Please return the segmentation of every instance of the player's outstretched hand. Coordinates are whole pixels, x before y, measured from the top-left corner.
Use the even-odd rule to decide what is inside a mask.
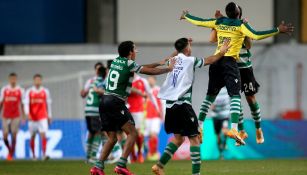
[[[166,63],[173,57],[169,56],[165,58],[161,61],[159,63],[161,66],[166,64]]]
[[[181,20],[185,19],[185,16],[189,13],[188,10],[184,10],[181,15],[180,17],[180,21]]]
[[[221,10],[216,10],[215,14],[215,18],[219,18],[223,17],[223,14],[219,11]]]
[[[294,26],[290,23],[286,24],[285,23],[283,20],[280,25],[279,24],[278,28],[280,32],[281,33],[285,33],[291,35],[291,34],[294,30]]]
[[[176,63],[176,58],[174,57],[172,58],[170,58],[169,61],[169,66],[168,66],[171,72],[173,70],[174,66]]]
[[[227,52],[231,46],[230,44],[230,40],[224,40],[224,42],[220,49],[220,53],[224,54],[227,53]]]

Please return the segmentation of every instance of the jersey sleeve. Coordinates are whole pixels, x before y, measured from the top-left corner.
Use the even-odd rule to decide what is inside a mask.
[[[198,26],[210,28],[215,28],[216,24],[216,19],[214,18],[205,19],[193,16],[189,14],[186,14],[185,17],[186,20],[191,23]]]
[[[131,60],[128,60],[128,68],[130,72],[132,72],[139,73],[143,67],[143,66],[138,65],[135,61]]]
[[[84,90],[87,91],[89,91],[91,83],[91,79],[88,79],[85,84],[84,86]]]
[[[52,107],[51,109],[52,99],[51,98],[50,91],[47,89],[45,89],[46,93],[47,106],[48,110],[47,108],[48,112],[47,110],[48,114],[48,117],[51,118],[52,118],[52,109],[51,111]]]
[[[199,68],[203,67],[205,63],[204,58],[199,58],[195,57],[194,61],[195,59],[194,64],[194,68]]]
[[[28,89],[25,93],[23,100],[24,110],[25,114],[28,115],[29,115],[29,114],[30,108],[29,110],[30,99],[29,94],[30,96],[30,89]]]
[[[245,35],[253,39],[258,40],[264,39],[278,34],[279,32],[278,28],[276,27],[270,30],[260,31],[256,31],[247,23],[242,23],[241,26],[241,32]]]

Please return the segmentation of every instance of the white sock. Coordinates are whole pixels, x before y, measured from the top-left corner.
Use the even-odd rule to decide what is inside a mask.
[[[238,130],[238,123],[232,123],[231,126],[232,129],[234,129]]]

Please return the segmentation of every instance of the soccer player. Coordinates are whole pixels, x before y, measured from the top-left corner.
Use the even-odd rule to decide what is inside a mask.
[[[236,62],[239,58],[239,54],[245,37],[246,36],[252,39],[258,40],[273,36],[282,33],[291,33],[294,29],[291,24],[286,25],[283,21],[279,26],[267,31],[255,31],[248,23],[244,23],[239,19],[240,11],[238,5],[231,1],[225,8],[227,17],[223,17],[216,19],[215,18],[209,19],[204,19],[190,15],[188,11],[184,11],[180,19],[184,19],[189,22],[195,25],[214,29],[217,31],[218,41],[216,52],[219,52],[222,44],[225,39],[230,40],[231,47],[224,57],[214,64],[211,65],[209,69],[209,84],[206,98],[202,104],[199,119],[200,124],[202,124],[207,115],[209,108],[214,101],[221,88],[225,85],[231,100],[231,106],[230,110],[231,116],[231,127],[232,129],[227,132],[227,136],[233,138],[239,143],[244,145],[245,143],[238,133],[238,125],[241,107],[241,96],[240,98],[241,80],[239,70]]]
[[[155,98],[151,92],[152,91],[150,86],[147,80],[136,74],[135,74],[133,79],[131,93],[128,98],[127,101],[129,107],[128,108],[134,120],[136,129],[137,129],[138,135],[136,142],[136,145],[138,150],[137,154],[135,154],[135,150],[133,146],[132,156],[132,160],[133,162],[137,161],[141,163],[145,161],[143,156],[142,149],[144,141],[144,123],[145,105],[144,107],[145,102],[145,98],[149,97],[153,102],[156,109],[156,110],[160,110],[159,109],[157,102]]]
[[[7,160],[12,160],[15,152],[16,141],[17,135],[19,129],[20,119],[22,115],[23,124],[25,122],[25,118],[22,101],[24,94],[24,89],[20,87],[17,83],[17,74],[15,73],[11,73],[8,78],[9,80],[9,84],[5,86],[1,89],[0,100],[0,112],[2,112],[2,121],[3,139],[6,146],[9,151],[7,158]],[[10,133],[11,135],[11,143],[9,143],[8,137]]]
[[[256,141],[259,145],[260,144],[264,143],[264,139],[263,132],[261,128],[261,112],[260,107],[256,99],[256,93],[257,93],[260,86],[256,80],[256,79],[253,72],[252,62],[250,58],[251,56],[250,50],[252,43],[250,38],[246,37],[245,37],[243,46],[242,47],[240,54],[240,59],[237,61],[239,70],[240,70],[241,80],[241,91],[243,91],[245,95],[247,102],[249,105],[251,113],[255,122],[256,132]],[[240,135],[242,139],[246,139],[248,136],[244,129],[243,120],[243,111],[241,106],[241,111],[238,124],[239,134]],[[217,42],[217,34],[215,30],[212,30],[210,37],[210,42]],[[241,19],[242,15],[242,9],[239,5],[240,13],[239,19]],[[224,16],[218,11],[217,12],[219,17],[220,17]],[[242,145],[237,142],[236,145],[238,146]],[[246,23],[248,21],[244,19],[243,19]]]
[[[52,120],[51,106],[51,102],[52,102],[49,90],[46,87],[42,86],[42,75],[40,74],[35,74],[33,77],[33,86],[26,91],[24,102],[24,107],[25,113],[28,117],[29,123],[29,131],[31,136],[30,141],[30,145],[34,161],[35,160],[37,159],[35,152],[35,138],[37,133],[39,133],[41,139],[41,143],[43,155],[43,160],[47,160],[50,158],[49,157],[46,153],[47,142],[46,133],[48,130],[48,125],[50,125]]]
[[[147,156],[148,160],[158,160],[159,158],[158,145],[158,134],[160,133],[161,125],[161,119],[162,121],[164,115],[163,113],[164,105],[163,107],[163,102],[159,97],[158,99],[158,94],[160,90],[160,87],[156,85],[156,77],[154,76],[149,76],[147,79],[151,88],[152,92],[151,93],[155,98],[158,104],[159,108],[159,110],[157,110],[153,102],[149,99],[147,99],[146,106],[146,110],[145,131],[145,136],[149,136],[148,143],[148,148],[149,148]]]
[[[104,66],[100,66],[97,71],[98,73],[98,77],[96,77],[93,83],[91,83],[86,100],[85,115],[88,132],[87,143],[87,150],[86,154],[87,162],[91,163],[95,163],[96,159],[96,155],[98,151],[101,141],[101,124],[99,114],[99,110],[100,98],[103,94],[104,93],[105,85],[106,69]]]
[[[125,105],[125,102],[130,93],[133,79],[134,73],[139,73],[153,75],[157,75],[166,73],[172,71],[175,61],[174,59],[170,59],[170,64],[165,68],[156,68],[165,64],[166,59],[160,62],[142,66],[138,65],[135,61],[137,52],[136,45],[131,41],[125,41],[119,44],[118,49],[119,57],[113,60],[109,72],[107,79],[107,84],[105,93],[102,97],[99,109],[102,126],[102,130],[106,131],[108,139],[103,148],[99,160],[95,164],[95,166],[90,171],[92,175],[104,175],[104,163],[117,141],[116,131],[123,130],[127,135],[127,139],[125,143],[123,153],[114,170],[116,174],[133,175],[126,167],[128,157],[137,137],[137,133],[132,116]]]
[[[229,42],[225,42],[221,47],[220,51],[214,55],[207,58],[198,58],[191,56],[191,42],[186,38],[180,38],[175,43],[175,48],[179,54],[176,57],[176,64],[172,72],[168,74],[158,96],[166,101],[165,131],[169,134],[174,134],[174,138],[166,147],[159,161],[152,168],[153,173],[157,175],[164,175],[164,167],[184,141],[187,136],[190,142],[190,149],[192,164],[192,175],[200,175],[200,168],[201,164],[200,153],[201,134],[198,122],[197,117],[192,107],[192,92],[194,79],[195,69],[200,68],[206,65],[211,64],[223,57],[223,56],[228,50],[230,46],[228,46]]]
[[[228,129],[228,122],[230,114],[229,110],[230,108],[230,98],[225,87],[223,87],[220,91],[215,100],[215,101],[212,106],[212,114],[214,127],[215,133],[217,137],[217,143],[220,155],[220,159],[223,159],[224,157],[223,153],[226,147],[226,140],[225,133],[227,133]]]

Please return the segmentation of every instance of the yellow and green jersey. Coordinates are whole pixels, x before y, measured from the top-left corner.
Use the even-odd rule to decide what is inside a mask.
[[[135,63],[135,61],[122,57],[118,57],[112,61],[107,79],[106,92],[105,94],[113,95],[118,97],[124,100],[128,97],[131,91],[132,83],[134,75],[134,72],[139,73],[142,68],[143,67]]]
[[[270,30],[262,31],[256,31],[247,23],[243,23],[243,21],[238,19],[231,19],[226,17],[222,17],[217,19],[213,18],[209,19],[204,19],[187,14],[186,16],[185,14],[185,19],[189,22],[195,25],[214,29],[217,31],[218,42],[218,46],[216,50],[215,54],[219,52],[224,40],[226,39],[230,40],[230,43],[231,47],[227,53],[224,55],[234,57],[237,61],[239,58],[239,54],[242,47],[242,45],[246,36],[252,38],[250,39],[259,40],[273,36],[279,33],[279,32],[278,28],[274,28]]]

